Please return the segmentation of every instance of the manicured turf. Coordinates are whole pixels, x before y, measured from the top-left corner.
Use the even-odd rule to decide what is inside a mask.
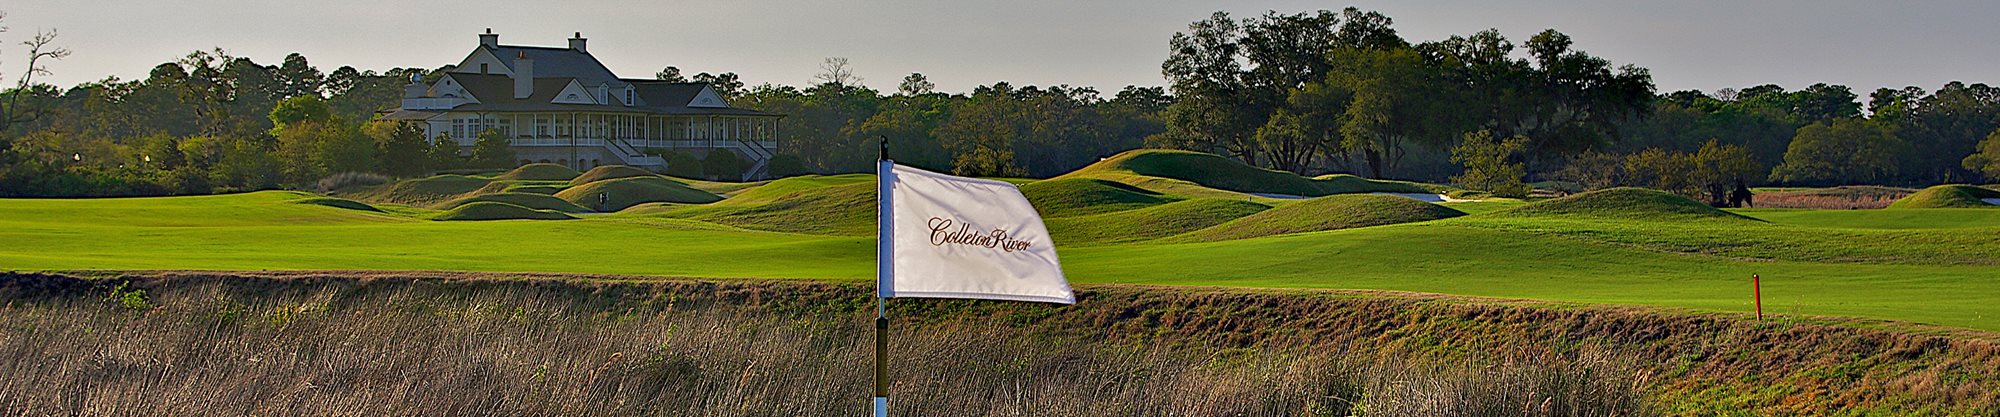
[[[1733,210],[1737,213],[1781,224],[1834,228],[1888,229],[1990,228],[2000,224],[2000,210],[1984,208],[1941,208],[1914,210],[1822,210],[1800,209],[1749,209]]]
[[[1911,209],[1874,212],[1741,211],[1769,222],[1722,216],[1619,217],[1498,210],[1445,220],[1215,242],[1175,244],[1156,242],[1058,244],[1070,279],[1076,282],[1265,287],[1381,289],[1590,302],[1674,306],[1726,311],[1749,311],[1748,275],[1762,273],[1767,313],[1860,316],[2000,331],[2000,217],[1969,213],[1967,209]],[[767,232],[653,214],[594,215],[568,221],[507,220],[468,222],[428,221],[429,210],[378,204],[386,213],[295,203],[314,196],[286,191],[220,196],[74,200],[0,200],[0,268],[16,270],[73,269],[351,269],[570,272],[671,276],[866,279],[872,276],[874,241],[865,232],[817,234]],[[760,194],[755,187],[740,194],[742,207],[768,207],[817,188],[866,187],[868,177],[809,177]],[[1049,221],[1060,237],[1068,228],[1115,235],[1118,227],[1144,227],[1144,221],[1071,225],[1058,217]],[[839,216],[827,225],[867,228],[867,217]],[[1872,227],[1825,227],[1845,217],[1868,218]],[[1891,212],[1936,214],[1931,216],[1867,217]]]
[[[537,210],[551,210],[566,213],[577,213],[590,211],[589,210],[565,200],[546,194],[514,192],[497,192],[499,193],[482,194],[458,199],[442,204],[440,208],[450,209],[478,202],[500,202]]]
[[[1172,241],[1216,241],[1246,239],[1259,237],[1427,221],[1462,216],[1465,212],[1408,198],[1386,195],[1362,194],[1329,196],[1297,201],[1176,237]]]
[[[505,202],[491,201],[477,201],[459,205],[435,216],[434,220],[455,221],[529,220],[570,220],[575,218],[558,210],[536,209]]]
[[[1987,199],[2000,199],[2000,190],[1970,185],[1940,185],[1924,189],[1898,200],[1889,207],[1898,209],[1907,208],[2000,208],[2000,207],[1986,202]]]
[[[573,186],[557,192],[554,196],[583,207],[606,212],[613,212],[644,203],[708,203],[718,201],[721,197],[706,191],[695,189],[682,182],[658,176],[642,176],[611,179]]]
[[[569,185],[578,185],[610,179],[647,176],[655,176],[655,173],[634,167],[619,165],[607,165],[594,168],[587,172],[573,176],[569,180]]]
[[[547,163],[535,163],[521,166],[495,177],[498,180],[549,181],[567,181],[578,176],[580,172],[562,165]]]

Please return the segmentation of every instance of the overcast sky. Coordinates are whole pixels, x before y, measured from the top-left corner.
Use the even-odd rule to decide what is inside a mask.
[[[1002,1],[911,0],[711,1],[488,1],[87,0],[11,0],[0,6],[10,31],[0,34],[0,75],[11,86],[25,51],[18,44],[37,29],[57,28],[73,57],[48,65],[56,74],[46,80],[64,86],[114,75],[124,79],[143,78],[151,67],[197,50],[215,47],[271,65],[298,51],[325,72],[343,65],[380,70],[395,67],[431,68],[457,62],[476,45],[476,33],[491,27],[505,44],[561,46],[577,30],[590,40],[589,50],[624,78],[649,78],[663,66],[678,66],[687,74],[736,71],[748,83],[807,84],[824,57],[848,57],[866,85],[891,90],[905,74],[921,71],[945,91],[960,92],[997,81],[1041,85],[1062,84],[1095,86],[1108,93],[1127,85],[1159,85],[1169,36],[1218,9],[1243,17],[1274,9],[1284,13],[1346,7],[1345,3],[1267,0],[1208,2],[1173,0],[1024,0]],[[1849,85],[1863,95],[1877,87],[1915,85],[1933,89],[1949,81],[1995,82],[2000,58],[2000,2],[1963,0],[1900,2],[1860,1],[1407,1],[1358,1],[1352,5],[1389,14],[1403,37],[1418,42],[1495,28],[1518,43],[1542,29],[1554,28],[1573,36],[1578,48],[1616,63],[1650,67],[1661,92],[1777,83],[1793,90],[1817,82]]]

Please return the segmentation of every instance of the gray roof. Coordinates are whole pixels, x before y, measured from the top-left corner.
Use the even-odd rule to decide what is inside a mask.
[[[622,81],[599,61],[588,53],[567,48],[503,45],[492,47],[482,45],[478,47],[488,49],[508,68],[509,72],[514,72],[515,58],[524,55],[534,61],[534,71],[536,78],[553,77],[576,78],[589,88],[602,84],[622,85]]]
[[[569,77],[535,78],[533,96],[522,99],[514,99],[512,78],[506,75],[466,73],[454,73],[450,76],[480,102],[458,106],[451,111],[496,112],[530,112],[539,111],[552,112],[575,111],[686,115],[724,115],[775,116],[779,115],[746,109],[691,107],[686,106],[706,85],[698,83],[674,83],[643,81],[631,81],[644,106],[551,103],[556,97],[574,78]],[[536,72],[540,72],[540,64],[538,60]],[[585,83],[586,90],[592,87]]]

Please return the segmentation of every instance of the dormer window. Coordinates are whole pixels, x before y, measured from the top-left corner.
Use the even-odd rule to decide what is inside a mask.
[[[629,88],[625,90],[625,98],[624,103],[628,106],[634,105],[633,94],[633,90]]]
[[[570,94],[566,96],[568,100],[577,100],[578,96],[575,94]]]

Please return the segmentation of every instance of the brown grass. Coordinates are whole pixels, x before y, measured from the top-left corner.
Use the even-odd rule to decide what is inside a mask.
[[[1352,292],[1083,286],[1077,306],[949,300],[892,301],[896,415],[1327,415],[1558,416],[1774,414],[1987,415],[2000,403],[2000,349],[1975,335],[1923,335],[1787,319],[1759,323],[1725,315],[1456,297]],[[867,409],[872,305],[867,284],[772,281],[618,281],[448,273],[152,273],[90,279],[0,273],[0,411],[2,415],[858,415]]]
[[[1830,188],[1758,193],[1754,197],[1754,206],[1760,208],[1854,209],[1878,209],[1885,208],[1895,201],[1916,191],[1904,188],[1873,186],[1843,186]]]
[[[872,332],[865,302],[847,287],[817,284],[607,283],[530,281],[298,278],[183,277],[100,282],[50,276],[10,276],[0,291],[0,375],[0,415],[860,415],[867,409]],[[1383,412],[1420,409],[1431,415],[1641,415],[1629,372],[1608,360],[1554,355],[1505,359],[1484,367],[1417,367],[1342,352],[1276,348],[1168,346],[1074,335],[1076,329],[1050,329],[1023,315],[1050,311],[1005,303],[924,304],[920,301],[900,304],[892,348],[896,415],[1350,415],[1358,404]],[[976,311],[920,316],[933,307]]]

